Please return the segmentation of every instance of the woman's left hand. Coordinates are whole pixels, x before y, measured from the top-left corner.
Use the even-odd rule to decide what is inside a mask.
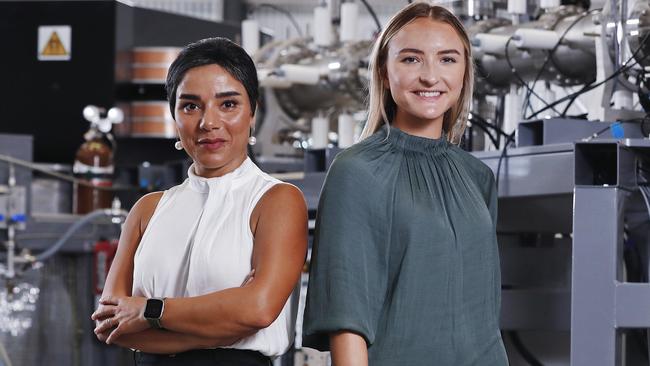
[[[108,344],[112,344],[120,335],[135,333],[143,331],[150,327],[143,314],[146,303],[146,298],[142,297],[105,297],[100,300],[100,304],[98,308],[93,314],[91,318],[94,320],[99,320],[99,325],[94,329],[95,334],[99,335],[112,329],[109,336],[105,341]]]

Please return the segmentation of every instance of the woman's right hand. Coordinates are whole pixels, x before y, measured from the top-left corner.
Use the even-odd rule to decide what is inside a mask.
[[[105,343],[113,329],[112,328],[102,332],[95,332],[96,338],[101,342]],[[95,322],[96,328],[103,324],[103,322],[108,320],[109,319],[106,319],[102,320],[95,320]]]

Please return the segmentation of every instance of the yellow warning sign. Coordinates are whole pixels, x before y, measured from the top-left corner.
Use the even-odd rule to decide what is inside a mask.
[[[56,31],[52,33],[52,34],[45,47],[42,51],[41,54],[45,56],[64,56],[68,54],[59,37]]]
[[[71,41],[71,26],[67,25],[55,25],[51,26],[38,26],[37,57],[39,61],[67,61],[71,59],[72,46]]]

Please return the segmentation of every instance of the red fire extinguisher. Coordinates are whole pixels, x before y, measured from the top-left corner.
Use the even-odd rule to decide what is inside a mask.
[[[103,291],[108,273],[113,260],[116,253],[118,244],[117,240],[110,240],[102,239],[95,243],[93,250],[94,263],[93,266],[93,279],[95,299],[96,306],[97,306]]]

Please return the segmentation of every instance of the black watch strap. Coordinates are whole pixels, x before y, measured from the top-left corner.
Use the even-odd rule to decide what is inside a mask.
[[[160,322],[160,319],[156,318],[146,318],[147,321],[152,328],[157,329],[161,329],[163,328]]]

